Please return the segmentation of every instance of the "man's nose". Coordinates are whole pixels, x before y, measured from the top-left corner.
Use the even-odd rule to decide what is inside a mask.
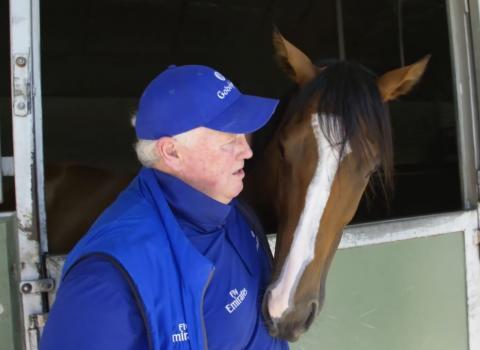
[[[239,139],[240,147],[241,145],[241,150],[239,154],[242,158],[243,159],[248,159],[252,157],[253,156],[253,152],[248,142],[245,134],[242,134]]]

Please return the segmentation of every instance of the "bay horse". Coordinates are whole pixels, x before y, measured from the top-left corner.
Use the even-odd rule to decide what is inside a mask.
[[[244,195],[257,212],[264,224],[277,235],[273,273],[263,299],[262,310],[270,334],[293,342],[309,328],[324,303],[326,278],[332,259],[339,244],[344,227],[351,221],[372,175],[380,169],[380,179],[386,190],[392,185],[393,161],[392,139],[386,102],[406,93],[418,82],[424,72],[429,60],[429,55],[411,65],[388,72],[377,78],[365,68],[357,64],[340,61],[316,67],[304,53],[288,41],[278,32],[274,32],[273,39],[277,57],[288,76],[295,81],[299,88],[298,94],[293,100],[263,154],[257,155],[256,160],[246,178]]]
[[[107,170],[74,163],[62,163],[60,164],[46,164],[45,169],[45,197],[47,216],[48,248],[50,254],[67,254],[87,231],[101,213],[105,209],[115,200],[117,196],[130,182],[135,174],[123,173],[117,173]]]

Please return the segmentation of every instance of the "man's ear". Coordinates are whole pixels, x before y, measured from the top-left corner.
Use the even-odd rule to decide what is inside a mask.
[[[178,141],[171,137],[165,137],[161,138],[157,140],[155,145],[156,151],[162,161],[162,163],[173,170],[179,170],[181,163],[181,157],[179,151],[179,146]]]

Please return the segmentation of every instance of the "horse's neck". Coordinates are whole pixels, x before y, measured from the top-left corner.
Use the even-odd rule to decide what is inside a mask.
[[[253,208],[264,227],[267,233],[277,232],[277,218],[275,204],[278,202],[277,195],[278,172],[280,163],[280,156],[277,147],[275,136],[273,139],[260,154],[257,154],[252,161],[247,173],[245,180],[245,187],[242,196]]]

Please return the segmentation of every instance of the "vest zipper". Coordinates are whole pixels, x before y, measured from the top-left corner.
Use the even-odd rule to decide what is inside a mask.
[[[213,267],[209,274],[209,276],[205,285],[203,289],[202,294],[200,308],[201,321],[202,331],[204,339],[204,350],[208,350],[208,342],[205,323],[204,318],[203,310],[204,302],[206,291],[213,277],[215,269],[215,267]]]

